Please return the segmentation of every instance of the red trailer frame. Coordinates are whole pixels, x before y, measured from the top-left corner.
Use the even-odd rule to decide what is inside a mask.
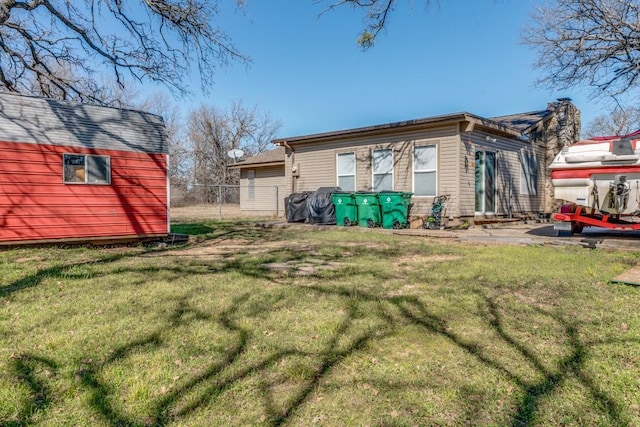
[[[584,227],[592,226],[616,230],[631,231],[640,230],[640,219],[637,221],[630,221],[629,218],[634,218],[634,216],[628,215],[624,216],[615,214],[607,214],[595,213],[593,209],[589,212],[581,206],[577,206],[570,212],[565,212],[555,213],[551,216],[554,222],[554,228],[559,234],[566,233],[571,235],[575,233],[581,233]]]

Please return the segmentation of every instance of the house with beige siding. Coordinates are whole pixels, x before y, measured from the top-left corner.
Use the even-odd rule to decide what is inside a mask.
[[[491,118],[486,118],[466,112],[457,113],[351,129],[277,139],[273,141],[282,150],[282,176],[278,177],[283,186],[281,199],[292,193],[316,190],[321,187],[340,187],[346,191],[400,191],[412,193],[410,215],[428,215],[435,196],[450,195],[446,215],[454,220],[471,222],[493,218],[536,216],[553,211],[555,207],[547,168],[554,156],[562,147],[578,140],[580,129],[580,113],[569,99],[559,99],[542,110]]]
[[[246,159],[229,167],[240,170],[240,207],[242,216],[284,216],[284,200],[286,187],[285,180],[285,150],[282,146]]]

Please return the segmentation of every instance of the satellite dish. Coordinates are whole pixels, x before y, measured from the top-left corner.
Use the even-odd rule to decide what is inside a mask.
[[[240,149],[231,149],[227,154],[230,158],[234,159],[234,163],[240,158],[244,155],[244,151]]]

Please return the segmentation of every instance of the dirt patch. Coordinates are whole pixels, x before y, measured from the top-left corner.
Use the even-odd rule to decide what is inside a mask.
[[[410,255],[398,258],[398,263],[404,263],[429,262],[440,262],[456,260],[463,258],[459,255],[444,255],[438,254],[440,255]]]
[[[404,274],[419,265],[432,265],[441,262],[451,261],[461,259],[463,256],[455,255],[409,255],[399,258],[395,265],[396,272],[400,274]],[[418,287],[416,284],[405,284],[404,286],[388,293],[389,297],[413,294]]]
[[[456,255],[427,255],[429,256],[421,255],[406,255],[408,256],[399,257],[396,263],[396,268],[402,269],[403,268],[411,268],[417,264],[432,264],[441,262],[457,260],[462,258],[462,256]]]
[[[16,263],[24,263],[36,261],[43,261],[44,259],[40,257],[27,257],[25,258],[18,258],[13,261]]]
[[[263,264],[262,267],[268,270],[281,272],[296,276],[307,276],[312,275],[324,270],[335,270],[341,267],[343,263],[335,262],[329,262],[317,259],[306,259],[302,261],[295,260],[279,263],[271,263]]]
[[[275,251],[291,249],[298,253],[303,252],[313,256],[317,254],[314,247],[298,245],[294,248],[290,243],[282,241],[265,241],[257,242],[252,240],[242,239],[213,239],[192,245],[183,249],[179,249],[166,252],[162,252],[145,254],[144,256],[155,257],[169,256],[174,257],[206,258],[215,259],[229,258],[234,255],[256,255],[270,253]]]
[[[324,270],[334,270],[340,268],[343,264],[339,262],[325,260],[317,257],[318,253],[315,247],[306,245],[302,246],[298,244],[294,247],[289,243],[281,241],[267,241],[259,242],[243,239],[213,239],[182,249],[166,252],[152,253],[141,255],[145,257],[174,257],[195,259],[218,260],[224,259],[228,260],[237,255],[260,255],[282,250],[290,250],[296,253],[303,253],[311,257],[300,260],[292,260],[281,262],[267,263],[260,265],[264,269],[296,276],[308,276]]]

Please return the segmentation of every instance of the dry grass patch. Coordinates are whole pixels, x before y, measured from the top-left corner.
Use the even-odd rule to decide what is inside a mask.
[[[235,254],[253,255],[266,254],[276,251],[286,249],[290,247],[286,242],[257,242],[244,239],[213,239],[191,245],[187,247],[169,252],[155,253],[144,255],[149,257],[168,256],[177,256],[199,258],[216,258],[223,257]]]
[[[306,276],[318,274],[320,272],[325,271],[336,270],[343,267],[344,263],[334,262],[329,262],[319,259],[308,258],[303,261],[294,260],[283,262],[262,264],[262,268],[268,270],[281,272],[295,276]]]
[[[172,222],[210,221],[213,221],[221,219],[236,219],[241,217],[240,206],[235,204],[212,205],[206,204],[201,205],[196,205],[181,207],[171,207],[170,212]]]

